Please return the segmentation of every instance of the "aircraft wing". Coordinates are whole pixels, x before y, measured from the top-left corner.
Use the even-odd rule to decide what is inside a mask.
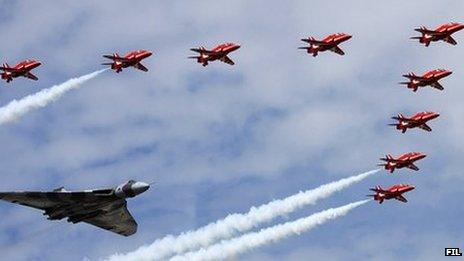
[[[137,232],[137,224],[127,208],[127,202],[121,198],[120,200],[113,202],[108,208],[108,209],[100,214],[90,218],[82,220],[82,221],[101,228],[107,230],[111,231],[120,235],[129,236]]]
[[[417,171],[420,169],[415,165],[412,163],[408,165],[407,168]]]
[[[345,54],[342,49],[337,46],[335,46],[329,50],[340,55],[345,55]]]
[[[444,90],[444,87],[438,82],[434,82],[436,83],[431,84],[432,87],[437,89],[440,90]]]
[[[38,209],[45,211],[44,215],[48,215],[50,220],[61,219],[67,217],[68,222],[76,223],[81,222],[85,222],[110,231],[126,236],[134,234],[137,230],[137,224],[127,209],[127,204],[126,200],[115,197],[112,189],[102,189],[100,190],[93,190],[73,192],[65,191],[41,192],[12,192],[0,193],[0,199],[13,203],[22,205]]]
[[[145,72],[149,71],[148,70],[145,66],[140,63],[138,63],[134,65],[134,67]]]
[[[417,127],[419,127],[419,128],[429,132],[432,131],[431,127],[424,123],[425,124],[423,124]]]
[[[232,65],[236,64],[227,56],[223,56],[220,60],[221,61],[228,64]]]
[[[33,74],[29,72],[28,71],[25,75],[24,73],[24,77],[37,81],[38,79],[38,77],[37,77]]]
[[[451,36],[446,37],[445,39],[443,39],[444,41],[453,45],[457,45],[457,43],[455,39]]]
[[[409,201],[404,197],[401,195],[399,195],[394,198],[400,201],[405,203]]]
[[[59,205],[59,200],[53,200],[53,198],[58,199],[56,193],[38,192],[8,192],[4,193],[0,193],[0,199],[13,203],[31,207],[38,209],[44,210],[55,207],[55,206]]]

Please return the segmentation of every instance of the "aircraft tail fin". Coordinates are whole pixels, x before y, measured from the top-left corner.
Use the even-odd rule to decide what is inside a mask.
[[[62,185],[61,187],[54,189],[53,188],[53,192],[62,192],[66,191],[64,187]]]
[[[6,70],[11,68],[8,63],[3,63],[1,68],[3,71],[7,71]]]
[[[317,41],[314,37],[310,36],[310,37],[302,39],[300,40],[309,44],[310,44],[310,48],[313,44],[318,43],[324,43],[320,41]]]
[[[391,154],[388,154],[384,157],[386,158],[380,158],[380,160],[387,161],[389,161],[393,159],[393,158]]]
[[[414,30],[423,34],[427,34],[425,33],[429,32],[431,31],[424,26],[421,26],[421,27],[414,29]]]
[[[400,120],[405,120],[406,118],[402,113],[398,113],[397,116],[391,117],[391,119],[397,120],[402,121]]]

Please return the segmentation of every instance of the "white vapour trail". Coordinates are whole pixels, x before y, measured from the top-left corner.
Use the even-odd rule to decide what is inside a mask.
[[[63,83],[51,87],[40,91],[34,94],[29,95],[19,100],[14,100],[7,104],[7,105],[0,108],[0,125],[6,123],[14,121],[18,119],[25,114],[34,109],[44,107],[48,104],[56,100],[62,96],[62,95],[71,90],[77,88],[82,84],[91,79],[94,78],[108,69],[103,69],[92,73],[81,76],[77,78],[72,78]]]
[[[363,180],[373,174],[379,171],[378,169],[360,174],[323,185],[315,189],[297,193],[286,198],[272,201],[258,207],[252,207],[246,214],[230,214],[225,218],[209,224],[196,230],[185,232],[177,236],[169,235],[157,240],[150,245],[143,246],[136,250],[125,254],[114,254],[108,258],[112,261],[129,260],[155,260],[164,259],[174,255],[194,250],[211,245],[219,240],[230,238],[241,232],[245,232],[263,223],[270,221],[276,217],[288,214],[298,209],[311,204],[315,204],[318,200],[328,197],[334,193]]]
[[[171,259],[171,261],[192,260],[213,260],[226,259],[267,244],[281,240],[292,235],[298,235],[308,231],[331,220],[344,216],[351,210],[368,202],[370,199],[348,204],[340,207],[328,209],[294,221],[281,224],[271,227],[263,229],[257,232],[251,232],[242,236],[228,240],[224,240],[217,244],[211,246],[207,248],[203,248],[195,252],[188,252],[181,256],[176,256]]]

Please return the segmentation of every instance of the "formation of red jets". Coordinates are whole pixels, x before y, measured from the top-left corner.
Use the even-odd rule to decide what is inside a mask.
[[[315,57],[321,52],[330,51],[340,55],[345,55],[345,52],[338,46],[352,38],[351,35],[344,33],[335,33],[328,36],[320,40],[311,37],[300,39],[309,46],[298,47]],[[423,26],[414,30],[422,34],[419,36],[410,37],[416,39],[427,47],[429,46],[431,42],[443,41],[453,45],[457,44],[456,40],[451,35],[463,29],[464,29],[464,24],[454,23],[449,23],[438,26],[435,30],[430,30]],[[239,49],[240,45],[233,43],[223,43],[209,50],[202,46],[198,48],[190,48],[198,55],[188,57],[205,66],[212,62],[217,60],[232,65],[236,64],[229,56],[229,54]],[[109,55],[102,56],[113,61],[101,64],[108,66],[117,73],[121,72],[124,68],[133,67],[142,71],[147,72],[148,68],[142,65],[141,61],[146,58],[150,57],[153,53],[146,50],[132,51],[123,56],[116,53]],[[399,83],[405,85],[415,93],[420,87],[429,86],[439,90],[444,90],[444,87],[438,81],[452,74],[452,71],[441,69],[435,69],[427,72],[420,76],[413,73],[402,75],[409,81]],[[419,112],[408,118],[399,113],[397,117],[391,117],[398,122],[389,124],[404,133],[409,129],[419,128],[429,132],[433,130],[426,123],[440,116],[435,112]],[[395,169],[407,168],[417,171],[420,169],[413,163],[426,157],[425,154],[418,152],[411,152],[400,155],[396,158],[389,154],[384,158],[380,158],[383,162],[379,164],[392,174]],[[1,78],[9,82],[18,77],[25,77],[36,81],[38,78],[30,71],[41,65],[40,61],[30,59],[21,62],[11,68],[6,62],[0,68],[1,72]],[[401,184],[397,184],[383,190],[380,186],[370,189],[376,193],[372,197],[381,204],[384,200],[395,199],[406,203],[407,201],[402,194],[412,190],[416,187],[411,185]]]
[[[425,27],[416,28],[415,31],[420,32],[422,36],[415,36],[410,39],[417,39],[428,48],[431,42],[443,41],[453,45],[457,44],[456,40],[452,37],[453,33],[464,29],[464,25],[457,23],[449,23],[438,26],[435,30],[430,30]],[[415,93],[421,87],[429,86],[441,91],[445,89],[438,81],[452,74],[452,71],[441,69],[435,69],[427,72],[420,76],[413,73],[402,75],[409,81],[399,83],[405,85]],[[406,117],[402,114],[399,114],[395,117],[391,117],[398,122],[389,124],[390,126],[394,126],[404,134],[408,129],[419,128],[428,132],[433,130],[427,123],[429,121],[439,117],[439,113],[433,112],[427,112],[425,111],[416,113],[410,117]],[[426,155],[420,152],[411,152],[402,154],[396,158],[389,154],[379,160],[384,161],[378,165],[383,167],[392,174],[395,169],[407,168],[416,171],[420,169],[413,163],[426,157]],[[397,184],[383,190],[379,185],[369,190],[376,192],[374,195],[367,195],[372,197],[381,204],[384,200],[395,199],[404,202],[408,202],[402,194],[414,190],[415,186],[404,184]]]

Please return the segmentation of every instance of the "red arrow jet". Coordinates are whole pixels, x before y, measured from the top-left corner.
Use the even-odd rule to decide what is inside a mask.
[[[197,59],[197,62],[202,64],[203,66],[207,66],[209,62],[217,60],[221,61],[230,65],[236,64],[228,56],[228,54],[240,48],[241,46],[237,44],[233,43],[224,43],[217,46],[210,50],[208,50],[202,46],[198,48],[192,48],[189,50],[199,53],[199,56],[193,56],[187,57],[193,59]]]
[[[140,63],[142,60],[152,55],[152,52],[145,50],[138,50],[136,51],[132,51],[128,53],[123,57],[119,56],[116,52],[112,55],[103,55],[103,57],[113,60],[113,62],[107,63],[102,63],[102,65],[111,65],[111,69],[116,71],[117,73],[121,72],[123,68],[132,67],[147,72],[148,70],[145,66]]]
[[[4,63],[1,67],[0,65],[0,70],[2,70],[1,77],[2,79],[6,80],[7,83],[13,80],[13,78],[16,78],[21,76],[27,78],[37,81],[39,79],[29,71],[41,65],[40,61],[28,59],[19,63],[15,66],[14,67],[10,67],[7,63]]]
[[[312,37],[308,37],[308,39],[300,39],[304,42],[309,43],[309,46],[305,47],[300,47],[297,49],[303,49],[307,50],[307,53],[313,55],[313,57],[317,56],[319,52],[327,51],[327,50],[331,51],[340,55],[344,55],[345,54],[342,49],[337,46],[353,37],[352,36],[344,33],[338,33],[336,34],[332,34],[319,41]]]
[[[449,23],[447,24],[443,24],[439,26],[434,30],[430,30],[423,26],[419,28],[413,29],[416,31],[421,33],[423,35],[419,36],[411,37],[411,39],[418,39],[420,43],[425,44],[426,47],[428,47],[432,41],[439,41],[441,40],[453,45],[456,45],[457,43],[452,37],[451,35],[456,32],[464,29],[464,25],[457,23]]]
[[[388,125],[392,126],[396,126],[396,129],[402,131],[402,133],[405,133],[408,128],[410,129],[415,128],[419,128],[429,132],[433,130],[426,123],[431,120],[436,118],[439,117],[439,113],[431,112],[419,112],[415,114],[412,117],[408,118],[399,113],[397,117],[393,117],[391,118],[398,121],[398,123],[393,123]]]
[[[411,89],[415,92],[417,91],[419,87],[421,87],[430,86],[439,90],[443,90],[444,88],[443,87],[438,81],[452,74],[452,71],[447,70],[443,69],[435,69],[437,70],[432,70],[427,72],[421,76],[415,75],[414,73],[410,73],[402,76],[407,78],[411,81],[407,82],[400,82],[400,84],[404,84],[407,85],[407,88]]]
[[[367,195],[374,198],[374,200],[379,201],[379,204],[382,204],[384,200],[395,199],[405,203],[408,202],[407,200],[402,194],[410,191],[414,189],[415,189],[415,187],[411,185],[403,184],[396,184],[386,189],[382,189],[379,185],[374,188],[370,188],[370,190],[376,192],[376,194],[374,195]]]
[[[405,167],[413,170],[418,171],[419,169],[415,164],[414,166],[414,162],[422,159],[426,157],[426,155],[422,153],[418,152],[409,152],[411,153],[406,153],[401,155],[397,158],[395,158],[389,154],[384,158],[380,158],[380,160],[385,161],[387,162],[385,163],[379,163],[378,166],[382,166],[391,173],[393,173],[396,168],[400,169]]]

